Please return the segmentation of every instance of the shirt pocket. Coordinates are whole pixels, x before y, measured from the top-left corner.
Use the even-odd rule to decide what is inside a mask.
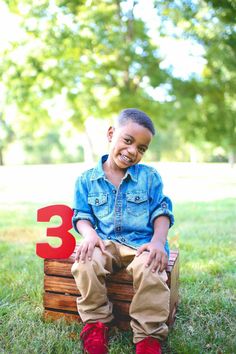
[[[88,195],[88,204],[91,205],[93,211],[95,216],[99,218],[105,217],[109,213],[108,202],[108,195],[105,193],[95,193],[97,194],[92,194]]]
[[[135,192],[130,192],[126,193],[127,212],[135,216],[138,216],[149,213],[148,212],[148,199],[147,192],[143,191],[133,191]]]

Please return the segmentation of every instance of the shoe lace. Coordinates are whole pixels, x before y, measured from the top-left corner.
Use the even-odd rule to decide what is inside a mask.
[[[99,322],[95,323],[91,323],[86,325],[82,331],[80,335],[81,339],[83,340],[84,348],[89,352],[99,352],[99,348],[106,348],[107,346],[107,339],[108,327],[106,327],[103,323]]]

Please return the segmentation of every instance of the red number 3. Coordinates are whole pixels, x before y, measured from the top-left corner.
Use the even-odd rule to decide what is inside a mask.
[[[39,209],[37,213],[37,222],[49,222],[53,216],[60,216],[62,221],[61,226],[51,227],[47,228],[46,236],[58,237],[62,240],[62,244],[58,247],[53,247],[46,243],[36,243],[36,253],[39,257],[44,258],[68,258],[73,252],[75,248],[76,242],[74,237],[69,231],[72,227],[72,218],[73,212],[71,208],[65,205],[52,205]]]

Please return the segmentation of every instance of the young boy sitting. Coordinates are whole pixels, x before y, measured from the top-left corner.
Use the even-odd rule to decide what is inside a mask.
[[[168,317],[169,309],[169,289],[166,283],[167,277],[165,269],[167,265],[169,252],[167,240],[168,230],[173,223],[172,204],[169,198],[163,195],[163,186],[161,178],[157,171],[153,168],[139,163],[148,147],[155,133],[155,129],[151,120],[144,112],[136,109],[125,109],[120,113],[114,127],[108,129],[107,136],[111,146],[109,155],[103,156],[96,167],[85,172],[77,179],[75,190],[74,210],[73,223],[74,227],[84,238],[78,248],[72,270],[78,288],[81,295],[77,300],[78,312],[85,325],[81,333],[84,351],[90,354],[103,354],[108,353],[108,327],[113,318],[112,311],[112,304],[108,300],[105,281],[105,276],[122,267],[127,267],[128,272],[132,275],[135,294],[130,305],[131,327],[133,331],[133,340],[136,346],[136,353],[161,353],[160,341],[167,337],[168,328],[165,323]]]

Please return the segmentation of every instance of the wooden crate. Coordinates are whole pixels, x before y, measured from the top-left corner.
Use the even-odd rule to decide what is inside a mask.
[[[81,321],[77,311],[76,298],[80,295],[71,272],[71,267],[74,260],[75,253],[67,259],[44,259],[44,317],[47,319],[58,319],[62,317],[69,321]],[[114,274],[108,276],[106,281],[107,285],[109,299],[113,304],[113,311],[115,318],[115,324],[122,329],[128,329],[130,320],[129,313],[129,306],[133,296],[132,277],[123,269]],[[178,251],[170,251],[170,256],[167,271],[168,279],[167,283],[170,289],[170,314],[167,323],[169,326],[173,325],[178,304],[179,270],[179,255]]]

